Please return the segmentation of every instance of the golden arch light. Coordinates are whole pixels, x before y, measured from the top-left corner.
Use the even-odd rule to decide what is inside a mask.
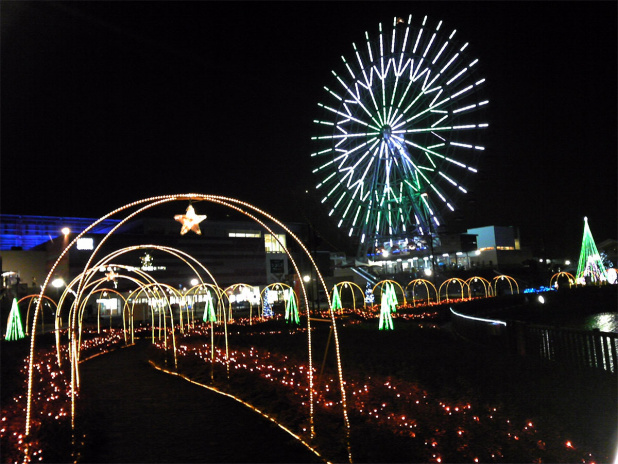
[[[386,279],[378,282],[375,284],[372,290],[375,296],[376,292],[376,289],[379,288],[381,293],[386,290],[383,289],[388,285],[392,285],[396,288],[398,288],[401,293],[403,301],[403,305],[406,305],[407,303],[405,292],[403,288],[399,283],[395,281],[390,279]]]
[[[355,310],[356,308],[356,301],[355,292],[357,289],[360,293],[360,297],[363,304],[363,309],[366,309],[365,294],[361,287],[357,284],[351,281],[343,281],[335,284],[334,288],[338,289],[339,297],[343,299],[344,290],[349,288],[352,296],[352,309]]]
[[[490,282],[486,279],[480,276],[475,276],[468,278],[465,282],[467,286],[468,292],[468,298],[472,299],[472,293],[473,287],[477,287],[480,285],[482,286],[484,293],[484,297],[488,297],[492,296],[492,287]]]
[[[440,286],[438,290],[438,304],[441,300],[441,294],[443,287],[445,290],[445,297],[443,301],[450,301],[449,294],[449,289],[451,285],[455,286],[459,285],[460,293],[460,297],[462,300],[464,299],[465,289],[467,285],[462,279],[458,278],[451,278],[444,281]]]
[[[493,291],[495,296],[498,296],[498,284],[502,284],[507,283],[509,286],[510,294],[514,294],[514,288],[519,295],[519,285],[515,279],[507,275],[500,275],[493,278],[492,281]]]
[[[239,200],[222,196],[190,193],[152,197],[130,203],[114,210],[98,219],[80,233],[64,248],[51,268],[41,288],[41,293],[35,309],[32,321],[33,329],[38,320],[43,295],[61,261],[83,235],[88,233],[101,222],[116,215],[127,213],[100,241],[96,248],[92,252],[84,268],[91,269],[95,257],[99,252],[104,244],[116,231],[130,220],[147,210],[156,206],[175,201],[205,201],[221,205],[238,211],[261,225],[267,230],[271,230],[257,215],[265,218],[284,230],[298,245],[313,267],[316,273],[317,280],[325,292],[330,311],[331,325],[333,332],[343,419],[349,457],[351,461],[350,436],[350,426],[347,409],[347,403],[336,320],[332,307],[329,293],[323,278],[313,258],[304,244],[290,229],[274,217],[250,204]],[[25,435],[29,437],[31,430],[32,403],[33,389],[33,372],[35,355],[36,337],[33,330],[30,345],[30,353],[28,365],[28,386],[26,408]],[[310,317],[307,317],[307,325],[309,368],[308,373],[310,387],[309,412],[311,437],[315,435],[313,415],[314,399],[313,368]],[[77,283],[75,292],[77,301],[81,301],[85,288],[86,277],[83,272]],[[78,343],[76,331],[72,330],[70,334],[70,352],[75,354],[71,358],[76,361],[77,347]],[[281,246],[287,254],[297,274],[301,275],[297,264],[285,246]],[[72,311],[71,327],[77,327],[77,311]],[[72,367],[71,378],[71,384],[76,385],[76,370]],[[306,289],[301,285],[304,300],[308,310]]]
[[[569,288],[576,284],[576,280],[574,276],[567,272],[563,271],[554,274],[550,279],[550,283],[549,284],[550,288],[558,287],[560,279],[566,279],[568,284]]]
[[[430,281],[426,279],[415,279],[410,282],[406,285],[405,292],[407,293],[409,285],[412,285],[412,289],[413,307],[416,307],[416,295],[415,290],[417,285],[423,285],[425,289],[427,297],[427,304],[431,304],[431,294],[430,289],[433,289],[434,294],[436,303],[438,300],[438,292],[436,289],[434,284]]]

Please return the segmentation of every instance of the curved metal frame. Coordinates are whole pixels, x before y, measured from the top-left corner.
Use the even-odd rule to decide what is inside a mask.
[[[405,289],[406,293],[410,283],[412,286],[413,307],[416,307],[415,293],[415,289],[416,285],[421,284],[425,285],[427,295],[428,305],[430,302],[430,296],[429,285],[434,290],[436,302],[438,302],[438,292],[434,284],[430,281],[426,279],[422,279],[418,278],[420,279],[415,279],[411,281],[406,285]]]
[[[515,285],[517,290],[517,294],[519,294],[519,287],[517,281],[513,278],[507,275],[501,275],[497,276],[492,279],[492,284],[494,293],[494,297],[498,295],[497,290],[497,283],[501,280],[506,280],[508,281],[511,292],[512,295],[513,293],[513,282]]]
[[[266,229],[272,231],[264,222],[244,208],[261,215],[281,227],[288,235],[294,239],[306,256],[315,270],[319,281],[326,295],[328,302],[334,339],[344,424],[346,437],[346,443],[350,460],[352,460],[350,444],[350,426],[347,408],[345,385],[342,368],[338,333],[335,316],[333,311],[329,293],[323,278],[310,252],[298,237],[286,226],[274,217],[260,209],[248,203],[232,198],[216,195],[194,194],[180,194],[152,197],[133,202],[116,209],[95,221],[76,236],[61,253],[51,268],[41,288],[41,293],[35,311],[32,323],[34,329],[40,310],[42,297],[56,269],[63,258],[82,236],[90,231],[101,222],[121,212],[137,207],[135,211],[129,214],[110,230],[93,251],[84,268],[89,270],[94,258],[108,238],[112,235],[130,219],[153,207],[174,201],[207,201],[233,209],[252,219]],[[314,414],[313,368],[310,317],[306,289],[302,286],[303,297],[307,308],[307,323],[309,366],[309,387],[310,433],[311,437],[315,437]],[[32,392],[33,387],[34,351],[36,344],[35,332],[31,334],[30,353],[28,367],[28,386],[25,425],[25,435],[29,437],[31,428]],[[77,311],[73,311],[72,321],[69,326],[71,341],[72,364],[71,371],[71,386],[72,403],[74,405],[77,369],[77,340],[75,330],[76,325]],[[80,300],[84,290],[84,272],[77,285],[76,301]],[[286,247],[281,244],[298,275],[300,275],[298,266]],[[74,411],[72,417],[72,425],[74,428]]]

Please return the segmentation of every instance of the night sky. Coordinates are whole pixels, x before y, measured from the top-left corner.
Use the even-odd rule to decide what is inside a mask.
[[[488,225],[511,225],[519,228],[523,243],[548,256],[577,258],[583,229],[583,217],[587,215],[596,242],[617,237],[617,2],[341,2],[222,2],[1,2],[1,209],[2,213],[86,217],[98,217],[132,201],[156,195],[191,192],[228,195],[253,203],[285,220],[310,220],[325,236],[335,226],[319,218],[310,154],[315,148],[310,138],[318,132],[312,121],[321,115],[317,102],[327,100],[322,86],[332,84],[330,70],[340,68],[341,56],[352,56],[352,42],[363,42],[365,30],[376,36],[379,21],[390,27],[393,17],[413,15],[413,24],[428,14],[431,25],[442,19],[447,29],[457,29],[460,40],[470,41],[469,55],[479,59],[480,72],[487,80],[487,119],[490,125],[476,178],[469,185],[471,194],[457,203],[461,210],[447,219],[450,232]]]

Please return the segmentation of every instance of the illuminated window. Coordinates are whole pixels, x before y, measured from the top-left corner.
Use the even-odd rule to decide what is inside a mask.
[[[515,248],[516,247],[502,246],[496,246],[497,250],[514,250]]]
[[[286,247],[286,239],[285,234],[277,234],[276,237],[270,234],[264,234],[265,242],[265,249],[267,253],[284,253],[284,247]]]
[[[103,316],[117,316],[121,314],[117,299],[115,298],[101,298],[96,300],[97,304],[99,305],[100,315]]]
[[[241,238],[259,238],[261,237],[261,233],[260,231],[248,230],[236,230],[232,231],[228,231],[228,237]]]
[[[86,237],[82,237],[77,240],[76,246],[78,250],[93,250],[94,248],[93,244],[94,246],[93,238]]]

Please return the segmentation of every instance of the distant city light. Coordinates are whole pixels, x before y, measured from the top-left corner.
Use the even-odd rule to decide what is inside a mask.
[[[92,237],[83,237],[78,239],[76,246],[78,250],[93,250],[94,248],[94,241]]]

